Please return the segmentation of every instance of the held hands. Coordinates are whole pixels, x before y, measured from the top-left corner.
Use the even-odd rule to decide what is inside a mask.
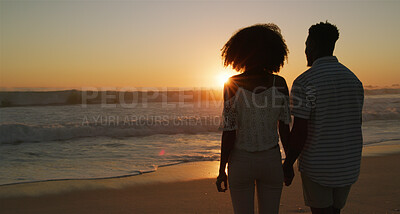
[[[216,185],[219,193],[220,192],[225,192],[227,189],[227,176],[225,172],[220,172],[218,177],[217,178]],[[224,188],[221,187],[222,183],[224,183]]]
[[[283,165],[284,179],[285,186],[290,186],[292,182],[295,175],[294,174],[293,165],[289,164],[287,164],[286,161]]]

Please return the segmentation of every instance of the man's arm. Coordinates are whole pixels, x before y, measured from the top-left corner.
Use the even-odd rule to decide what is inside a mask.
[[[305,143],[307,138],[308,128],[308,120],[297,117],[294,117],[294,122],[289,138],[289,142],[288,151],[286,154],[286,158],[283,166],[285,178],[285,185],[288,186],[290,185],[294,177],[294,174],[293,165],[303,149]]]

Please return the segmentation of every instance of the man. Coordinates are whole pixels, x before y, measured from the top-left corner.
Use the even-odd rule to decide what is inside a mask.
[[[340,63],[333,54],[335,44],[339,37],[338,27],[327,22],[322,22],[310,27],[305,49],[308,65],[312,67],[295,79],[291,90],[292,112],[294,122],[290,137],[289,150],[284,164],[285,182],[288,187],[294,178],[293,165],[297,158],[302,180],[305,204],[311,208],[313,214],[338,214],[344,206],[352,184],[356,182],[359,174],[362,148],[362,133],[361,129],[362,117],[362,110],[364,95],[362,83],[350,70]]]

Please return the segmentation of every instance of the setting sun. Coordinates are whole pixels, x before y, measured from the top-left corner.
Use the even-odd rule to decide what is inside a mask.
[[[226,70],[225,68],[225,70],[218,73],[216,77],[216,79],[218,86],[222,86],[227,82],[229,78],[235,74],[235,72],[230,70]]]
[[[220,74],[219,74],[217,78],[218,78],[218,81],[219,85],[224,85],[224,83],[228,81],[228,80],[231,75],[230,75],[227,73],[222,73]]]

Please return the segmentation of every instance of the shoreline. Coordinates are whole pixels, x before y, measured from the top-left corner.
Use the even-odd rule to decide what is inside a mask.
[[[217,161],[198,161],[172,165],[158,168],[156,171],[137,175],[122,176],[115,178],[78,179],[68,179],[44,181],[30,182],[12,184],[8,184],[0,186],[0,200],[5,198],[26,197],[34,197],[47,195],[62,194],[70,192],[87,190],[110,189],[121,189],[126,187],[163,183],[178,182],[217,177],[219,162]]]
[[[32,184],[51,182],[77,182],[81,181],[83,182],[98,181],[115,179],[128,178],[139,176],[143,176],[144,174],[153,173],[157,173],[161,169],[162,169],[174,166],[179,167],[180,165],[191,164],[196,164],[203,165],[200,163],[205,163],[205,166],[208,167],[208,162],[219,162],[219,159],[214,161],[200,161],[184,162],[180,162],[162,165],[158,166],[155,170],[145,171],[137,171],[137,174],[126,174],[107,177],[85,178],[70,178],[54,179],[31,181],[18,182],[10,183],[0,184],[0,198],[2,198],[1,188],[4,187],[17,185]],[[362,157],[366,157],[383,156],[394,154],[400,154],[400,141],[395,140],[391,140],[383,143],[376,144],[368,144],[363,146],[363,150]],[[285,158],[282,158],[283,162]],[[204,177],[199,177],[200,179]],[[282,156],[284,157],[284,153]]]

